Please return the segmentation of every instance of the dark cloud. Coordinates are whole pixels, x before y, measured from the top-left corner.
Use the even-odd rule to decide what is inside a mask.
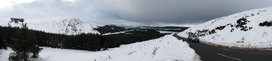
[[[238,12],[250,9],[256,8],[260,8],[264,7],[271,6],[271,0],[93,0],[97,3],[96,4],[103,8],[107,10],[110,10],[116,12],[123,18],[130,20],[147,24],[166,23],[174,23],[178,24],[191,23],[199,23],[203,22],[219,17],[232,14]]]
[[[5,18],[14,17],[37,18],[47,17],[62,16],[75,16],[87,20],[102,24],[122,24],[129,25],[134,23],[134,25],[155,25],[178,24],[196,24],[200,23],[216,18],[251,9],[267,7],[272,6],[272,0],[75,0],[72,2],[60,0],[37,0],[31,3],[22,4],[13,6],[12,9],[4,10],[0,11],[1,19]]]

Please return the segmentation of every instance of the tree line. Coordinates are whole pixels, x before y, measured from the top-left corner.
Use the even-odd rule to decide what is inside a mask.
[[[41,48],[40,48],[38,44],[38,39],[37,41],[35,33],[32,29],[32,31],[24,27],[22,28],[17,28],[5,27],[1,27],[0,30],[0,45],[1,43],[0,47],[4,49],[7,49],[7,47],[10,47],[14,52],[11,53],[9,59],[11,61],[28,61],[28,59],[29,57],[34,58],[38,58],[38,53],[43,49]]]
[[[157,31],[153,30],[140,30],[130,31],[125,33],[112,35],[107,35],[91,34],[87,34],[69,35],[59,34],[49,33],[41,31],[31,30],[26,28],[6,27],[0,27],[0,49],[7,49],[7,47],[11,48],[11,49],[16,52],[14,54],[18,56],[19,55],[23,55],[19,57],[14,56],[17,58],[15,59],[26,58],[30,57],[27,55],[32,55],[33,58],[38,57],[38,54],[40,50],[43,50],[38,46],[50,47],[57,48],[72,49],[76,49],[93,51],[97,51],[104,50],[110,48],[118,47],[123,44],[127,44],[132,43],[139,42],[152,39],[161,37],[162,36],[166,34],[161,34]],[[23,59],[26,60],[28,59]]]

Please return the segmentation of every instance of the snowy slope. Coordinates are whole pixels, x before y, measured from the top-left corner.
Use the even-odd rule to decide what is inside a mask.
[[[198,56],[194,51],[194,50],[189,47],[187,43],[177,39],[171,35],[169,35],[156,39],[143,42],[135,43],[133,44],[123,45],[117,48],[113,48],[106,51],[90,52],[91,51],[76,50],[64,49],[48,48],[44,47],[40,54],[40,59],[38,60],[45,61],[199,61],[199,57]],[[4,53],[0,55],[0,60],[3,61],[7,61],[8,57],[8,55],[11,51],[12,50],[0,50],[0,54],[1,52]]]
[[[158,39],[152,40],[151,40],[144,42],[136,43],[128,45],[123,45],[119,48],[114,48],[107,51],[103,51],[103,52],[96,53],[97,57],[102,57],[104,58],[95,59],[98,61],[135,61],[193,61],[195,58],[196,54],[193,49],[191,49],[187,43],[177,39],[171,35],[167,35],[167,36],[162,37]]]
[[[54,18],[49,18],[39,19],[29,20],[25,20],[24,24],[25,23],[27,23],[27,27],[30,29],[43,31],[51,33],[56,33],[60,34],[73,35],[84,33],[90,33],[101,34],[93,28],[97,27],[96,25],[92,25],[86,21],[81,20],[80,18],[70,17],[56,17]],[[11,23],[13,24],[10,26],[17,27],[19,27],[17,26],[21,24],[20,23],[16,24]]]
[[[212,20],[207,22],[188,29],[178,34],[181,36],[187,37],[189,32],[196,33],[200,38],[202,42],[205,42],[217,44],[231,47],[232,46],[244,48],[272,48],[272,26],[260,26],[260,23],[264,23],[266,21],[271,22],[272,20],[272,7],[268,8],[256,9],[243,12],[234,14],[232,15],[219,18]]]

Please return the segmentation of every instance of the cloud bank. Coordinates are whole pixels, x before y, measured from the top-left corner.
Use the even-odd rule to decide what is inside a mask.
[[[0,9],[0,20],[6,20],[10,17],[18,17],[31,18],[29,19],[35,18],[39,18],[59,16],[74,16],[97,23],[102,24],[117,24],[128,25],[132,24],[137,25],[163,25],[172,24],[170,25],[177,24],[177,25],[184,24],[198,24],[215,18],[232,14],[238,12],[251,9],[267,7],[272,6],[272,0],[34,0],[36,1],[30,1],[6,6],[2,6],[6,8]],[[10,6],[10,8],[6,7]]]

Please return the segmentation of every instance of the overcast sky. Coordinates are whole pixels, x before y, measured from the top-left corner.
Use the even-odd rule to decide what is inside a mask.
[[[243,11],[251,9],[259,8],[268,7],[272,6],[272,0],[0,0],[0,20],[9,20],[10,17],[22,17],[28,19],[32,19],[52,17],[61,16],[71,16],[78,17],[85,20],[95,23],[104,25],[105,24],[133,25],[164,25],[162,26],[171,25],[193,25],[197,24],[202,23],[209,20],[224,16]]]

